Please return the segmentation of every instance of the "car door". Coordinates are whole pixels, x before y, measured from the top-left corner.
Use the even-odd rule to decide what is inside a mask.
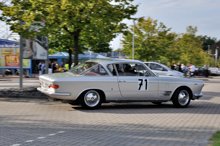
[[[148,71],[148,70],[143,64],[139,64],[129,63],[132,67],[133,67],[134,74],[130,73],[131,72],[127,73],[125,70],[125,67],[128,63],[124,63],[123,64],[119,64],[115,65],[120,67],[118,69],[117,67],[118,73],[118,82],[120,91],[123,98],[123,100],[153,100],[157,99],[158,93],[158,82],[157,77],[156,77]]]

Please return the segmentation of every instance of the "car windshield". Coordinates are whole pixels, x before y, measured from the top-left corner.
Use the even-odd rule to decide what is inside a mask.
[[[97,64],[98,63],[90,62],[85,62],[87,63],[80,64],[69,70],[68,72],[75,73],[73,74],[79,75],[87,70],[93,66]]]

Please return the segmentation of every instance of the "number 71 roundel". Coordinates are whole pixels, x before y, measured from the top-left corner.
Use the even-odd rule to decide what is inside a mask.
[[[138,90],[148,90],[148,83],[147,79],[138,79]]]

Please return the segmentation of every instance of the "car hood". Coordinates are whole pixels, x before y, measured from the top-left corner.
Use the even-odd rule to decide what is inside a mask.
[[[72,73],[68,72],[63,72],[65,73],[60,73],[46,74],[39,76],[40,79],[44,79],[52,81],[56,79],[61,79],[71,77],[75,77],[76,75]]]

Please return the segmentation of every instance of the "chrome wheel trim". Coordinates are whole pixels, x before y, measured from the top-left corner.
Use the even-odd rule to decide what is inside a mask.
[[[100,101],[100,96],[98,92],[94,90],[90,90],[92,91],[89,91],[85,94],[84,99],[85,104],[90,107],[94,107],[98,105]]]
[[[183,90],[179,92],[178,99],[179,104],[183,106],[187,105],[188,101],[189,103],[190,97],[188,91],[184,90]]]

